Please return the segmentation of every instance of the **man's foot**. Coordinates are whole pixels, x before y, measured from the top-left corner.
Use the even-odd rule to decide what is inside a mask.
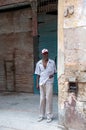
[[[45,118],[43,117],[39,117],[38,120],[38,122],[40,122]]]
[[[52,118],[47,118],[47,123],[50,123],[52,120]]]

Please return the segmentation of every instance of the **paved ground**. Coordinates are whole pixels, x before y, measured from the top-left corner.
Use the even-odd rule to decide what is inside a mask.
[[[11,94],[12,93],[4,93],[2,94],[1,92],[0,97],[0,130],[61,130],[61,129],[57,127],[58,121],[57,112],[58,114],[57,110],[58,106],[57,108],[57,96],[54,96],[53,101],[54,101],[53,104],[54,117],[55,117],[53,121],[51,123],[47,123],[46,120],[46,119],[41,122],[37,122],[37,120],[39,112],[39,95],[28,94],[22,93],[19,94],[15,93]]]

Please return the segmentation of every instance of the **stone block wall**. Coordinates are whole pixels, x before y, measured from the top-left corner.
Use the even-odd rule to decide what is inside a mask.
[[[16,91],[29,92],[33,92],[33,75],[34,71],[33,50],[33,45],[32,26],[32,13],[31,8],[27,8],[26,6],[26,8],[14,10],[1,12],[0,15],[0,90],[7,91]],[[0,0],[1,4],[4,4],[4,2]]]
[[[30,48],[30,50],[31,52],[29,52],[24,50],[20,51],[22,50],[16,50],[15,61],[15,68],[16,66],[15,70],[16,68],[15,72],[16,78],[15,76],[16,80],[15,78],[16,84],[16,91],[29,92],[33,92],[33,72],[34,74],[33,65],[34,61],[33,60],[33,52],[32,54],[31,48],[33,47],[29,48],[28,47],[28,51]]]
[[[59,115],[62,117],[61,122],[63,121],[64,125],[65,125],[68,127],[76,128],[72,125],[74,124],[76,126],[77,124],[77,128],[75,129],[81,130],[85,130],[86,126],[86,85],[86,54],[85,56],[86,50],[86,24],[85,20],[86,8],[85,10],[86,5],[86,1],[84,0],[65,0],[64,2],[63,11],[64,9],[63,15],[64,13],[63,22],[63,33],[62,33],[64,38],[62,38],[63,42],[63,44],[61,40],[58,43],[62,45],[61,46],[59,45],[59,51],[63,51],[63,61],[61,61],[61,68],[63,65],[64,69],[62,68],[63,71],[62,74],[61,73],[58,80],[59,88]],[[77,79],[78,85],[78,91],[77,96],[73,93],[68,93],[69,83],[69,79],[72,78]],[[62,60],[62,55],[60,55],[60,56]],[[66,114],[65,116],[65,112],[67,112]],[[61,18],[61,16],[58,17]],[[84,13],[81,13],[82,12]]]
[[[86,36],[86,31],[85,26],[83,27],[79,27],[77,28],[76,26],[72,28],[65,28],[64,31],[64,43],[65,59],[65,77],[67,81],[70,77],[73,77],[77,79],[78,81],[78,95],[77,100],[78,100],[84,103],[84,100],[86,103],[86,70],[85,72],[86,68],[86,55],[85,57],[86,49],[86,38],[85,34]]]

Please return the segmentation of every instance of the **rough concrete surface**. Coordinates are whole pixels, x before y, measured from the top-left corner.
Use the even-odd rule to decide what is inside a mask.
[[[38,117],[39,113],[39,95],[30,94],[26,93],[1,93],[0,96],[0,130],[62,130],[58,127],[57,123],[58,125],[58,121],[57,112],[58,114],[57,107],[58,109],[57,104],[57,96],[54,96],[53,101],[54,101],[53,104],[53,110],[54,118],[52,122],[47,124],[46,119],[41,122],[37,122]]]

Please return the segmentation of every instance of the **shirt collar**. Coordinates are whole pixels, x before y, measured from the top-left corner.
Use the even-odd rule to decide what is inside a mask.
[[[48,64],[51,63],[50,59],[48,59]],[[42,59],[40,63],[41,65],[42,63]]]

